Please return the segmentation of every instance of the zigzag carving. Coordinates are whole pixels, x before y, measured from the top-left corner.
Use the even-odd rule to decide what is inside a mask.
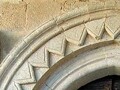
[[[29,62],[28,63],[30,76],[32,76],[28,79],[18,80],[14,83],[17,90],[22,90],[22,89],[21,85],[26,84],[36,83],[35,72],[33,68],[36,67],[43,68],[50,68],[51,66],[50,57],[50,53],[54,53],[58,55],[64,56],[64,54],[66,46],[66,39],[64,39],[62,44],[63,44],[61,51],[61,52],[56,51],[51,49],[45,48],[44,51],[44,61],[46,62],[46,66],[42,67],[41,67],[41,63],[37,63],[33,62],[35,63],[31,62],[33,63]]]
[[[103,19],[89,22],[85,24],[85,26],[87,29],[88,34],[92,36],[94,38],[98,40],[101,39],[103,34],[105,30],[104,25],[105,27],[105,18],[103,18]]]
[[[22,80],[18,80],[14,82],[15,86],[16,86],[17,90],[22,90],[22,87],[19,85],[27,84],[36,83],[36,80],[34,71],[33,67],[29,62],[28,64],[29,71],[30,77],[31,78],[27,78]]]
[[[17,90],[22,90],[21,85],[26,84],[36,83],[35,73],[33,72],[35,72],[33,68],[33,67],[45,68],[49,68],[53,65],[51,65],[50,57],[50,53],[56,54],[61,56],[65,56],[66,54],[65,55],[67,45],[67,41],[68,42],[72,43],[78,46],[80,46],[84,45],[84,43],[86,39],[87,35],[89,35],[96,39],[97,40],[103,39],[102,38],[102,37],[105,31],[107,31],[107,33],[113,38],[111,39],[115,39],[120,33],[120,26],[118,26],[115,32],[112,32],[108,25],[105,22],[105,17],[104,19],[93,21],[87,23],[83,25],[83,28],[80,28],[83,30],[82,33],[80,29],[81,34],[80,34],[77,32],[75,32],[73,36],[75,38],[72,38],[69,34],[67,37],[67,33],[65,39],[63,39],[63,41],[61,45],[61,51],[59,51],[45,47],[44,52],[44,60],[46,63],[47,64],[43,67],[41,67],[41,64],[39,63],[28,62],[30,77],[31,78],[26,79],[28,78],[21,80],[17,80],[15,83],[15,87],[16,85]],[[70,28],[73,29],[75,28]],[[71,34],[73,34],[72,32]]]
[[[80,33],[82,33],[81,36],[76,37],[77,39],[77,40],[70,37],[67,37],[66,35],[66,40],[69,42],[79,46],[83,45],[86,37],[87,35],[87,30],[84,26],[84,28],[81,28],[84,30]]]

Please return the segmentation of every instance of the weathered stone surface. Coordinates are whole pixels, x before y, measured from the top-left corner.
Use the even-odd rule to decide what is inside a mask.
[[[19,4],[20,1],[23,1],[21,0],[1,0],[0,3],[10,2],[9,3]]]
[[[68,89],[69,90],[76,89],[79,85],[75,84],[77,78],[81,78],[80,86],[81,86],[93,80],[109,74],[120,74],[119,66],[119,62],[120,44],[119,46],[120,39],[119,34],[120,36],[120,31],[119,29],[120,25],[119,20],[120,22],[120,11],[119,13],[120,6],[120,2],[116,0],[104,1],[106,0],[26,0],[16,1],[12,0],[8,1],[9,0],[3,1],[0,1],[0,27],[1,55],[1,59],[6,58],[2,61],[0,69],[0,90],[30,90],[34,89],[36,90],[40,89],[44,90],[47,89],[60,90],[64,90]],[[81,67],[78,72],[76,69]],[[90,78],[86,77],[90,75]],[[83,75],[85,78],[82,79]]]
[[[0,30],[3,35],[4,33],[5,38],[1,39],[6,43],[3,45],[2,46],[4,49],[2,53],[3,55],[2,57],[4,58],[13,47],[17,41],[18,41],[29,33],[33,31],[37,28],[42,24],[50,20],[55,17],[65,13],[69,11],[79,7],[81,6],[85,6],[87,1],[88,2],[91,3],[91,2],[94,3],[104,2],[104,0],[100,1],[102,0],[1,0],[0,3]],[[6,34],[7,31],[7,33],[9,32],[11,34]],[[5,44],[5,46],[7,45],[7,47],[3,47]],[[11,38],[12,40],[8,39]],[[8,44],[9,41],[9,45],[6,44]]]

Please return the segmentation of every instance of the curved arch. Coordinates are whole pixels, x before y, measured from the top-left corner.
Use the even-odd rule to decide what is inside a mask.
[[[61,60],[46,72],[43,76],[38,82],[34,88],[34,90],[59,90],[76,90],[86,84],[97,79],[104,77],[108,75],[120,75],[120,61],[119,52],[118,48],[120,48],[120,47],[115,48],[113,49],[109,49],[112,48],[110,47],[115,45],[114,43],[113,45],[105,46],[108,48],[104,51],[99,51],[105,48],[106,47],[102,47],[86,52],[81,54],[79,49],[74,55],[71,54],[70,56],[66,57],[65,58]],[[117,53],[116,51],[117,49]]]
[[[63,56],[61,57],[65,57],[66,47],[66,42],[71,42],[76,45],[81,46],[78,48],[82,48],[88,46],[83,44],[86,40],[86,38],[87,34],[88,34],[98,41],[92,43],[93,44],[102,42],[105,43],[101,45],[106,45],[110,43],[114,43],[112,42],[118,40],[116,39],[120,33],[118,26],[114,27],[115,29],[115,31],[109,30],[109,28],[107,27],[103,27],[105,26],[104,24],[106,20],[105,18],[108,18],[112,16],[116,16],[116,12],[120,11],[119,10],[119,1],[118,3],[114,2],[111,3],[113,4],[108,4],[109,2],[107,1],[104,3],[99,4],[99,7],[97,4],[89,3],[84,6],[86,7],[82,7],[76,8],[76,9],[61,16],[55,18],[39,27],[37,30],[35,30],[30,34],[26,37],[20,42],[15,47],[4,60],[1,65],[0,70],[0,89],[3,90],[7,89],[10,82],[16,74],[18,70],[19,70],[26,61],[28,64],[29,70],[31,70],[30,75],[32,79],[21,81],[13,81],[19,86],[16,88],[20,88],[17,90],[21,90],[19,84],[34,83],[36,83],[33,67],[51,68],[52,65],[50,64],[49,59],[49,52],[51,52]],[[72,28],[79,26],[79,24],[82,30],[80,31],[80,39],[81,40],[76,40],[69,38],[65,38],[61,40],[60,44],[64,45],[62,46],[58,46],[63,48],[61,49],[63,50],[55,50],[46,48],[47,45],[46,44],[51,41],[55,38],[62,34],[63,34],[67,31],[68,31]],[[38,64],[29,62],[28,59],[30,57],[40,48],[42,48],[43,45],[45,48],[45,55],[47,55],[43,58],[46,58],[44,64],[41,66],[40,67],[41,62],[38,66]],[[97,30],[101,32],[97,32],[98,34],[97,36],[96,32],[97,31],[93,31],[87,30],[83,27],[85,27],[85,23],[94,21],[95,19],[98,23],[100,22],[101,27]],[[101,39],[102,36],[104,31],[104,28],[106,28],[106,30],[110,36],[111,38],[112,39],[108,39],[106,38],[102,40]],[[55,46],[57,47],[58,44],[56,42]],[[85,31],[81,32],[83,29]],[[92,46],[91,43],[89,45]],[[97,47],[99,46],[98,44]]]

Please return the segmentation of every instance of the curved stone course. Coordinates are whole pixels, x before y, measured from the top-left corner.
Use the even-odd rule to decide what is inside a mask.
[[[119,23],[120,18],[119,13],[119,0],[117,3],[112,1],[107,1],[98,5],[99,4],[93,3],[89,3],[84,6],[85,7],[80,7],[61,16],[55,18],[48,22],[44,24],[27,36],[20,42],[19,42],[3,61],[0,68],[0,90],[28,90],[26,89],[32,90],[37,81],[43,76],[46,71],[49,71],[50,68],[54,67],[54,64],[58,63],[59,65],[59,61],[70,55],[76,51],[79,50],[82,52],[94,49],[98,47],[105,46],[109,44],[111,44],[115,42],[119,43],[120,25],[120,21]]]

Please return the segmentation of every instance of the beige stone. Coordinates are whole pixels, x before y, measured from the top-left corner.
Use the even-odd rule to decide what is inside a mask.
[[[21,0],[1,0],[0,3],[4,3],[7,2],[15,4],[19,4],[20,1],[23,1]]]
[[[0,0],[0,35],[1,55],[0,78],[0,90],[61,90],[75,90],[84,85],[90,82],[105,76],[110,75],[120,75],[120,62],[119,58],[120,54],[120,28],[119,30],[120,25],[119,20],[120,22],[120,14],[119,10],[120,8],[120,4],[119,0],[108,0],[110,1],[102,0]]]

